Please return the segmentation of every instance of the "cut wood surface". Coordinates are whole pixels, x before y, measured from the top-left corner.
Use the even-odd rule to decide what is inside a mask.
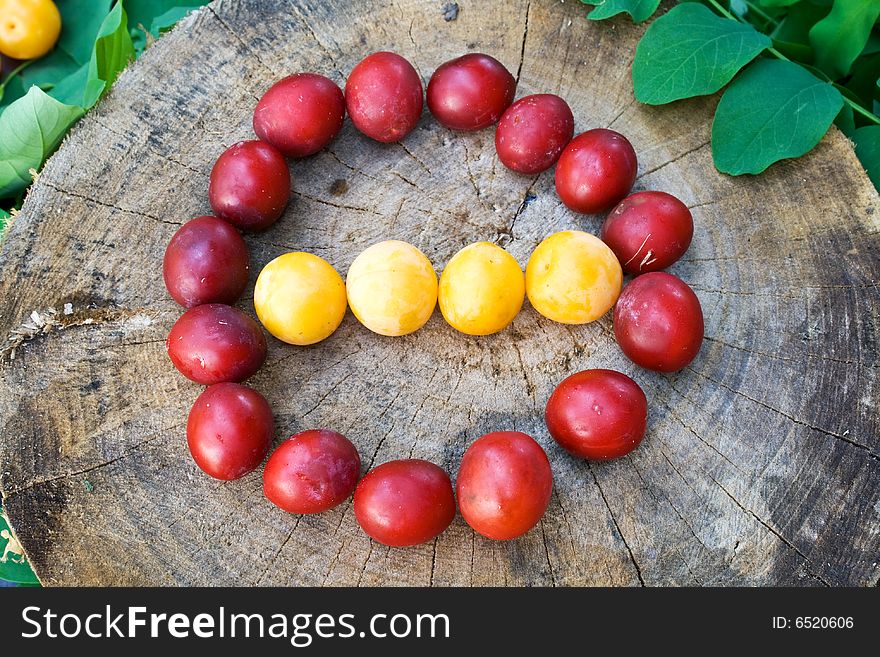
[[[0,334],[6,341],[0,371],[0,483],[11,524],[43,583],[50,585],[158,584],[449,585],[874,585],[880,576],[880,296],[880,202],[847,140],[835,129],[804,159],[779,163],[759,177],[728,178],[713,169],[708,138],[716,96],[652,108],[634,102],[629,72],[635,45],[644,28],[623,19],[590,24],[578,1],[461,2],[457,20],[445,22],[441,2],[225,1],[200,10],[163,38],[121,77],[104,101],[77,126],[40,176],[1,249]],[[408,549],[384,548],[359,531],[350,502],[322,515],[288,516],[263,499],[260,471],[229,484],[203,476],[187,453],[186,414],[201,389],[176,373],[165,353],[164,338],[181,311],[164,290],[160,259],[178,225],[209,210],[206,185],[213,161],[229,144],[252,136],[251,118],[256,99],[276,80],[295,71],[319,71],[339,83],[363,56],[377,50],[395,50],[413,61],[425,81],[439,63],[469,51],[490,52],[519,78],[518,94],[557,92],[571,103],[578,131],[605,125],[627,134],[640,156],[637,188],[673,192],[691,207],[696,225],[693,246],[670,270],[693,286],[703,304],[707,333],[700,356],[680,374],[664,375],[638,369],[623,356],[613,339],[610,316],[584,326],[555,325],[527,306],[507,331],[480,339],[456,333],[438,313],[414,335],[385,339],[366,330],[349,313],[338,332],[320,345],[301,349],[271,340],[268,362],[250,381],[276,409],[278,441],[304,428],[328,426],[344,433],[358,446],[365,468],[399,457],[435,460],[454,476],[466,445],[488,430],[513,429],[530,433],[547,449],[555,473],[555,490],[544,521],[518,541],[492,542],[475,535],[459,516],[435,542]],[[413,242],[441,269],[462,246],[484,239],[504,245],[524,266],[533,247],[554,230],[577,228],[597,233],[603,217],[574,215],[557,200],[551,172],[527,178],[504,170],[495,156],[492,130],[463,134],[443,129],[426,111],[417,129],[400,144],[379,145],[347,126],[328,150],[291,165],[296,194],[284,217],[267,233],[246,237],[252,252],[252,281],[265,263],[285,251],[308,250],[328,259],[342,274],[362,248],[389,237]],[[542,407],[556,382],[589,366],[618,369],[637,379],[649,397],[649,435],[636,453],[612,463],[589,463],[568,457],[547,435]],[[252,286],[239,306],[253,314]]]

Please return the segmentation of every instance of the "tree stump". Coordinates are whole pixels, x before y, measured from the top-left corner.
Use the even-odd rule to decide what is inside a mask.
[[[462,0],[456,20],[444,20],[443,2],[407,0],[377,3],[221,0],[185,20],[122,75],[107,98],[76,127],[35,184],[0,254],[0,336],[7,340],[0,369],[0,463],[3,503],[26,552],[44,585],[253,585],[873,585],[880,576],[880,333],[878,197],[844,137],[834,130],[806,158],[777,164],[762,176],[733,178],[715,172],[708,143],[715,97],[651,108],[634,102],[629,69],[641,28],[623,20],[589,23],[579,2],[517,1],[498,4]],[[700,356],[680,374],[662,375],[635,368],[614,344],[610,317],[577,328],[551,323],[527,306],[507,331],[482,339],[456,333],[437,312],[425,328],[401,339],[375,336],[348,315],[337,333],[316,347],[298,348],[271,340],[268,362],[249,383],[266,395],[277,413],[277,442],[304,428],[326,426],[345,433],[358,446],[365,468],[398,457],[434,460],[454,475],[466,445],[489,430],[514,429],[532,433],[548,452],[555,472],[555,493],[542,523],[518,541],[492,542],[475,535],[460,517],[435,542],[408,549],[385,548],[359,531],[350,502],[318,516],[288,516],[263,499],[260,471],[234,483],[219,483],[200,473],[187,452],[184,428],[189,408],[201,389],[173,370],[163,340],[181,310],[164,291],[160,261],[172,232],[193,216],[210,213],[206,186],[213,161],[229,144],[252,137],[251,116],[256,100],[272,82],[295,71],[319,71],[340,83],[358,60],[376,50],[395,50],[414,62],[424,82],[441,62],[469,51],[491,52],[518,76],[518,94],[556,92],[570,101],[579,131],[604,125],[627,134],[640,156],[637,189],[668,190],[691,206],[696,226],[693,246],[670,270],[692,285],[703,303],[707,334]],[[496,241],[524,264],[535,245],[553,231],[575,228],[597,233],[603,216],[578,216],[564,209],[554,191],[552,171],[530,178],[507,172],[495,157],[492,130],[463,134],[442,129],[426,111],[417,129],[400,144],[379,145],[347,126],[328,150],[291,165],[296,194],[284,217],[268,233],[246,237],[252,252],[252,280],[266,262],[285,251],[308,250],[328,259],[342,274],[362,248],[386,238],[406,239],[425,251],[439,271],[456,251],[475,240]],[[639,381],[649,397],[649,434],[640,449],[615,463],[589,463],[569,457],[547,436],[542,409],[551,390],[564,376],[589,367],[617,368]],[[238,305],[253,313],[251,296]]]

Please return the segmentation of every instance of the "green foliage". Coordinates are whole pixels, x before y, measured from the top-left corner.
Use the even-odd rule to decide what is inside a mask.
[[[33,85],[37,85],[50,92],[60,83],[83,67],[87,68],[93,53],[95,41],[102,24],[110,9],[111,0],[64,0],[57,3],[62,19],[62,31],[55,48],[46,56],[30,64],[20,75],[21,96]],[[15,100],[20,96],[7,97],[2,100],[7,104]],[[58,97],[52,92],[53,97]]]
[[[94,106],[129,62],[143,51],[147,44],[145,29],[155,38],[194,8],[206,4],[206,0],[56,0],[62,19],[62,32],[54,49],[42,59],[25,63],[10,73],[0,84],[0,197],[8,199],[2,206],[8,208],[19,204],[22,193],[31,182],[30,169],[38,169],[56,147],[67,130],[84,112]]]
[[[169,30],[178,22],[187,15],[193,11],[196,7],[184,6],[176,6],[153,19],[150,29],[151,34],[157,37],[162,33]]]
[[[813,148],[826,132],[843,105],[841,94],[829,84],[818,79],[802,67],[787,61],[763,59],[754,63],[737,78],[724,93],[718,105],[712,130],[713,160],[720,171],[734,175],[759,173],[778,160],[800,156]]]
[[[16,99],[24,95],[24,88],[21,82],[21,76],[17,74],[28,66],[29,62],[24,62],[17,67],[7,79],[0,81],[0,105],[1,107],[4,97],[7,99],[7,104],[12,101],[8,99]]]
[[[815,65],[833,78],[844,76],[849,73],[850,67],[865,47],[873,26],[880,15],[880,0],[835,0],[830,13],[812,27],[809,33],[809,39],[815,51]]]
[[[862,107],[871,107],[873,99],[877,96],[877,84],[880,77],[880,53],[860,57],[853,65],[851,74],[847,80],[846,85],[840,88],[846,92]]]
[[[128,29],[125,12],[121,3],[117,3],[102,24],[89,65],[89,70],[84,95],[83,107],[90,108],[97,102],[103,93],[115,80],[118,75],[134,57],[134,48]]]
[[[31,178],[30,170],[39,168],[44,160],[54,151],[69,128],[83,113],[83,108],[63,104],[48,95],[37,87],[31,87],[30,91],[23,97],[6,108],[0,116],[0,132],[3,136],[0,146],[0,197],[12,196],[30,184]]]
[[[128,26],[138,56],[148,45],[147,33],[153,38],[158,38],[161,33],[171,28],[179,20],[194,9],[207,4],[208,0],[123,0],[128,17]]]
[[[597,6],[588,15],[590,20],[603,20],[622,13],[626,13],[630,15],[635,23],[639,23],[645,21],[656,11],[660,4],[660,0],[580,0],[585,4]]]
[[[812,62],[814,58],[813,48],[809,40],[809,30],[828,13],[830,8],[812,4],[807,2],[791,6],[770,34],[774,42],[774,47],[787,57],[803,62]]]
[[[632,71],[635,97],[643,103],[657,105],[716,92],[729,85],[717,106],[712,128],[713,159],[718,170],[734,175],[759,173],[778,160],[801,156],[815,146],[833,122],[855,142],[857,153],[876,186],[880,183],[880,0],[680,0],[680,4],[654,20],[637,46]],[[648,18],[656,3],[631,0],[581,1],[597,6],[587,17],[595,21],[626,12],[637,22]]]
[[[121,3],[117,3],[111,11],[104,18],[95,37],[90,59],[64,79],[49,92],[53,97],[67,104],[80,106],[88,109],[95,105],[104,92],[134,56],[134,49],[128,30],[125,13]]]
[[[0,208],[0,241],[3,238],[8,222],[11,217],[11,214],[4,210]]]
[[[852,137],[855,144],[855,152],[861,162],[865,168],[875,187],[880,189],[880,125],[873,125],[860,128],[853,132]]]
[[[640,102],[655,105],[690,97],[714,93],[730,81],[739,70],[772,44],[770,38],[758,32],[751,26],[719,17],[701,4],[686,3],[677,6],[653,22],[637,46],[632,71],[635,95]]]

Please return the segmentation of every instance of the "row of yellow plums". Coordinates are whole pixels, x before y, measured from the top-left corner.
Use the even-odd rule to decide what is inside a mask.
[[[399,336],[414,332],[426,324],[438,302],[445,320],[456,329],[469,335],[487,335],[503,330],[520,312],[526,293],[533,307],[548,319],[569,324],[582,324],[598,319],[612,307],[621,292],[622,269],[614,253],[599,238],[581,231],[561,231],[546,238],[533,251],[524,274],[514,257],[494,243],[480,242],[465,247],[450,260],[438,281],[430,260],[416,247],[398,240],[383,241],[366,249],[351,264],[345,282],[330,264],[318,256],[303,252],[285,253],[266,265],[257,279],[254,298],[256,313],[267,330],[281,341],[298,345],[314,344],[332,335],[343,319],[348,304],[361,324],[380,335]]]

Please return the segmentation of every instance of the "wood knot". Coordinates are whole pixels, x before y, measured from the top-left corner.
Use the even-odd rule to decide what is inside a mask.
[[[334,196],[340,196],[346,193],[349,188],[346,180],[342,179],[335,179],[328,189],[329,193]]]
[[[442,14],[444,21],[449,22],[454,21],[457,19],[460,9],[458,3],[451,2],[443,5],[442,10]]]

